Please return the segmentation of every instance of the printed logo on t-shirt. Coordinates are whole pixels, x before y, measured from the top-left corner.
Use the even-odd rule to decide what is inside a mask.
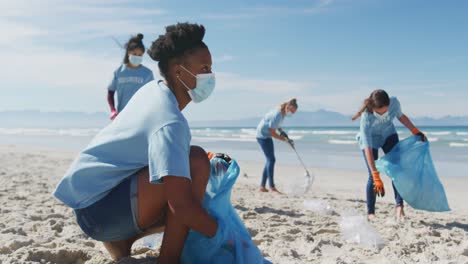
[[[377,122],[381,124],[386,123],[391,121],[391,117],[389,116],[385,116],[387,117],[384,117],[380,119],[376,118]]]
[[[141,77],[129,76],[131,77],[118,77],[118,83],[120,84],[133,83],[138,84],[142,84],[144,83],[144,79]]]

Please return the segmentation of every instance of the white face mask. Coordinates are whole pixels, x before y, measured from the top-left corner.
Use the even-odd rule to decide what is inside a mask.
[[[192,89],[191,89],[177,76],[178,80],[183,84],[188,91],[188,93],[193,102],[197,103],[201,102],[205,100],[210,96],[214,89],[216,84],[215,77],[214,73],[200,74],[195,75],[189,71],[183,66],[181,64],[181,68],[188,72],[191,75],[196,78],[196,86]]]
[[[382,121],[382,120],[386,120],[389,116],[389,111],[386,111],[384,114],[380,114],[376,112],[373,113],[377,120]]]
[[[129,55],[129,63],[133,65],[134,66],[138,66],[142,63],[143,57],[144,56]]]
[[[291,117],[295,114],[292,112],[293,111],[288,109],[294,109],[294,107],[288,104],[285,110],[286,111],[285,116],[287,117]],[[297,111],[297,108],[296,109]]]

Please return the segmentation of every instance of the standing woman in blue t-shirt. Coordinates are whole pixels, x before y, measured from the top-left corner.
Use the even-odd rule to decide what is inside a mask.
[[[148,52],[149,56],[158,63],[161,75],[165,80],[153,81],[142,87],[115,120],[98,133],[86,148],[79,154],[57,186],[54,193],[55,197],[73,209],[80,227],[87,235],[98,241],[102,241],[113,259],[117,261],[130,255],[132,244],[138,239],[147,235],[165,230],[158,263],[178,263],[190,228],[221,243],[226,229],[221,221],[217,221],[201,206],[210,174],[210,164],[206,153],[201,147],[190,146],[191,138],[190,129],[182,111],[190,102],[199,103],[208,98],[215,87],[215,77],[212,71],[212,60],[210,52],[204,41],[205,29],[201,24],[180,23],[166,27],[166,32],[155,40]]]
[[[294,98],[281,104],[279,108],[274,109],[266,114],[257,127],[256,134],[257,132],[257,140],[266,158],[266,163],[263,170],[260,188],[260,192],[268,192],[265,186],[268,178],[270,189],[272,192],[281,193],[276,188],[274,182],[274,168],[276,160],[274,152],[274,146],[272,138],[283,141],[290,140],[291,145],[293,142],[288,137],[286,133],[281,128],[282,122],[286,116],[290,116],[296,112],[298,107],[297,100]]]
[[[378,158],[378,151],[381,147],[384,153],[390,152],[395,145],[399,142],[398,134],[393,123],[394,118],[396,118],[415,135],[420,135],[422,140],[426,140],[425,135],[416,128],[407,116],[402,113],[400,103],[396,97],[391,97],[383,90],[376,90],[365,100],[363,108],[353,117],[353,122],[361,116],[360,131],[357,138],[365,160],[369,175],[366,191],[367,197],[367,204],[368,218],[371,219],[375,217],[375,210],[376,196],[384,196],[385,192],[383,183],[380,177],[379,171],[376,169],[375,162]],[[402,198],[392,183],[395,196],[396,208],[396,215],[399,219],[404,217],[403,202]]]
[[[145,47],[142,41],[144,35],[140,33],[136,36],[131,37],[125,46],[126,49],[123,64],[114,71],[112,80],[108,87],[108,91],[107,100],[111,111],[110,118],[112,120],[122,111],[133,96],[142,86],[154,79],[152,71],[148,68],[141,64],[143,59],[143,55],[145,51]],[[115,93],[117,93],[117,108],[115,105]]]

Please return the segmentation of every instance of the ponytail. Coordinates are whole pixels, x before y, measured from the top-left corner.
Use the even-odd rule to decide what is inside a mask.
[[[359,118],[360,118],[363,113],[367,110],[368,112],[372,112],[371,105],[371,99],[369,98],[365,99],[365,100],[363,105],[357,114],[356,113],[352,119],[353,122]]]
[[[352,121],[354,121],[358,119],[365,111],[372,112],[374,108],[380,108],[385,106],[389,106],[390,102],[389,96],[388,95],[386,91],[382,90],[378,89],[380,90],[374,90],[369,97],[364,102],[364,104],[360,110],[352,119]]]

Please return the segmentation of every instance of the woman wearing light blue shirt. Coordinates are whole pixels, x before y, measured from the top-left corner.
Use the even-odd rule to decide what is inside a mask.
[[[418,130],[412,123],[408,117],[402,113],[400,103],[396,97],[389,97],[387,93],[383,90],[374,90],[371,94],[365,101],[361,110],[353,117],[353,121],[361,117],[360,127],[360,131],[357,138],[365,160],[369,175],[366,191],[368,218],[371,219],[375,217],[375,210],[376,196],[385,196],[384,186],[379,173],[375,166],[375,162],[378,158],[378,149],[381,148],[387,154],[399,141],[398,135],[395,127],[392,121],[396,118],[415,135],[420,135],[422,140],[426,140],[425,135]],[[396,213],[398,218],[404,217],[403,200],[393,184],[392,185],[394,190],[396,206]]]
[[[203,40],[205,29],[202,25],[182,23],[166,27],[166,33],[154,41],[147,54],[158,63],[161,74],[165,80],[150,82],[141,88],[114,121],[97,134],[88,146],[80,153],[56,188],[54,196],[74,210],[79,226],[88,236],[103,242],[114,261],[129,256],[132,244],[138,239],[147,235],[165,230],[158,263],[178,263],[188,231],[192,229],[214,239],[221,239],[223,232],[223,225],[218,223],[202,208],[201,204],[209,177],[210,167],[207,153],[200,147],[190,146],[191,136],[187,121],[181,111],[192,101],[197,103],[206,99],[214,89],[215,79],[211,69],[212,62],[210,52]]]
[[[143,55],[146,50],[142,41],[144,35],[140,33],[136,36],[132,36],[125,46],[126,48],[123,64],[114,71],[112,80],[108,87],[108,92],[107,99],[111,112],[110,119],[113,120],[125,107],[136,92],[147,83],[154,80],[152,71],[148,68],[141,64],[143,59]],[[117,107],[115,107],[115,93],[117,93]]]
[[[276,188],[274,182],[274,168],[276,160],[274,150],[273,138],[283,141],[289,140],[286,133],[282,131],[281,126],[285,116],[290,116],[296,112],[298,107],[297,100],[294,98],[281,104],[279,108],[274,109],[267,113],[257,126],[256,135],[257,140],[266,158],[266,163],[263,170],[260,188],[260,192],[268,192],[266,185],[267,180],[269,181],[270,191],[280,193]]]

